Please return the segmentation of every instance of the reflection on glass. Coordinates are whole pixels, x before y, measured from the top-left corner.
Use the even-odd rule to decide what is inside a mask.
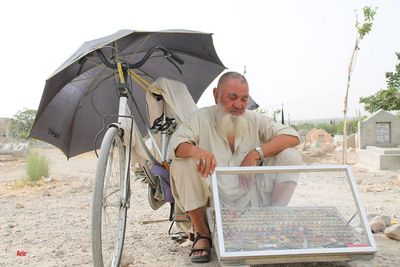
[[[340,172],[331,172],[261,173],[221,174],[217,175],[217,180],[224,252],[238,252],[322,249],[368,247],[372,246],[362,223],[346,172]]]
[[[222,215],[225,250],[229,252],[238,251],[244,251],[265,250],[323,248],[330,248],[364,246],[364,247],[369,245],[364,237],[348,225],[335,207],[270,207],[266,208],[229,209],[225,208],[221,210]]]

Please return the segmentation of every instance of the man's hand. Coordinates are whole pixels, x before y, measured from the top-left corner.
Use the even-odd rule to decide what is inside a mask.
[[[255,166],[257,165],[257,161],[260,160],[260,156],[259,156],[258,152],[253,149],[250,151],[249,151],[241,163],[240,166]],[[254,184],[255,180],[254,175],[244,174],[240,175],[239,176],[239,186],[243,188],[248,189]]]
[[[200,174],[203,177],[207,177],[213,172],[214,172],[216,165],[216,160],[213,154],[198,147],[193,144],[184,142],[186,143],[181,143],[177,148],[175,152],[176,156],[179,158],[190,158],[195,161],[197,162],[197,170]]]
[[[213,173],[215,169],[216,165],[216,160],[213,154],[207,151],[203,150],[196,146],[195,152],[193,153],[192,158],[197,164],[197,170],[200,174],[203,177],[207,177]]]
[[[257,161],[260,160],[260,156],[256,150],[253,149],[249,151],[242,161],[240,165],[241,166],[257,166]]]

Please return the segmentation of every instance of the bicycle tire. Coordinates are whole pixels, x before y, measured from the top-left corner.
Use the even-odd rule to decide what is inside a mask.
[[[96,175],[93,194],[92,207],[92,250],[93,266],[119,266],[121,258],[123,247],[125,233],[127,212],[128,207],[122,203],[125,195],[127,203],[129,203],[129,172],[127,181],[125,181],[125,148],[122,141],[121,134],[121,130],[115,127],[110,127],[107,131],[102,141],[100,155],[97,162]],[[109,233],[113,223],[117,226]],[[112,183],[112,179],[116,179],[118,182]],[[110,239],[107,235],[109,234],[113,235]]]

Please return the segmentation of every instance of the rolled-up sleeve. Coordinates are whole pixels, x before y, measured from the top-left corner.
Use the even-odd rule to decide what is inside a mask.
[[[300,137],[296,131],[292,128],[288,126],[283,125],[274,121],[273,119],[266,116],[259,116],[257,119],[257,123],[259,126],[259,134],[263,142],[268,142],[273,136],[280,135],[288,135],[297,137],[300,142]]]
[[[199,125],[197,117],[195,113],[189,120],[178,127],[178,128],[171,137],[169,147],[169,157],[170,159],[174,159],[176,158],[175,151],[180,144],[185,142],[190,143],[197,145],[199,140]]]

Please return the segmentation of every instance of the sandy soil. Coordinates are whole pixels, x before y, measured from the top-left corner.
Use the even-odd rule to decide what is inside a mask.
[[[41,148],[38,153],[45,155],[50,161],[50,174],[51,180],[40,186],[19,188],[13,185],[15,181],[25,177],[25,159],[10,159],[0,158],[0,266],[91,266],[90,220],[92,187],[96,161],[93,153],[84,154],[68,161],[60,151],[54,148]],[[196,266],[189,261],[188,256],[191,243],[178,244],[171,240],[167,233],[170,224],[167,220],[169,213],[169,206],[165,205],[155,212],[151,209],[147,200],[147,185],[140,181],[132,181],[133,193],[129,210],[124,255],[124,262],[130,266]],[[399,173],[387,171],[373,171],[353,165],[353,170],[368,214],[381,214],[400,217],[400,188],[397,182]],[[388,238],[382,234],[373,234],[379,250],[372,261],[372,266],[398,266],[400,262],[400,242]],[[339,162],[339,155],[331,154],[323,156],[305,155],[305,162],[312,163],[334,164]],[[220,266],[214,253],[212,262],[200,266]],[[323,266],[346,266],[346,263],[332,263]],[[350,163],[356,162],[356,156],[353,152],[349,158]],[[320,263],[312,263],[305,266],[320,266]],[[296,264],[284,266],[304,266]]]

